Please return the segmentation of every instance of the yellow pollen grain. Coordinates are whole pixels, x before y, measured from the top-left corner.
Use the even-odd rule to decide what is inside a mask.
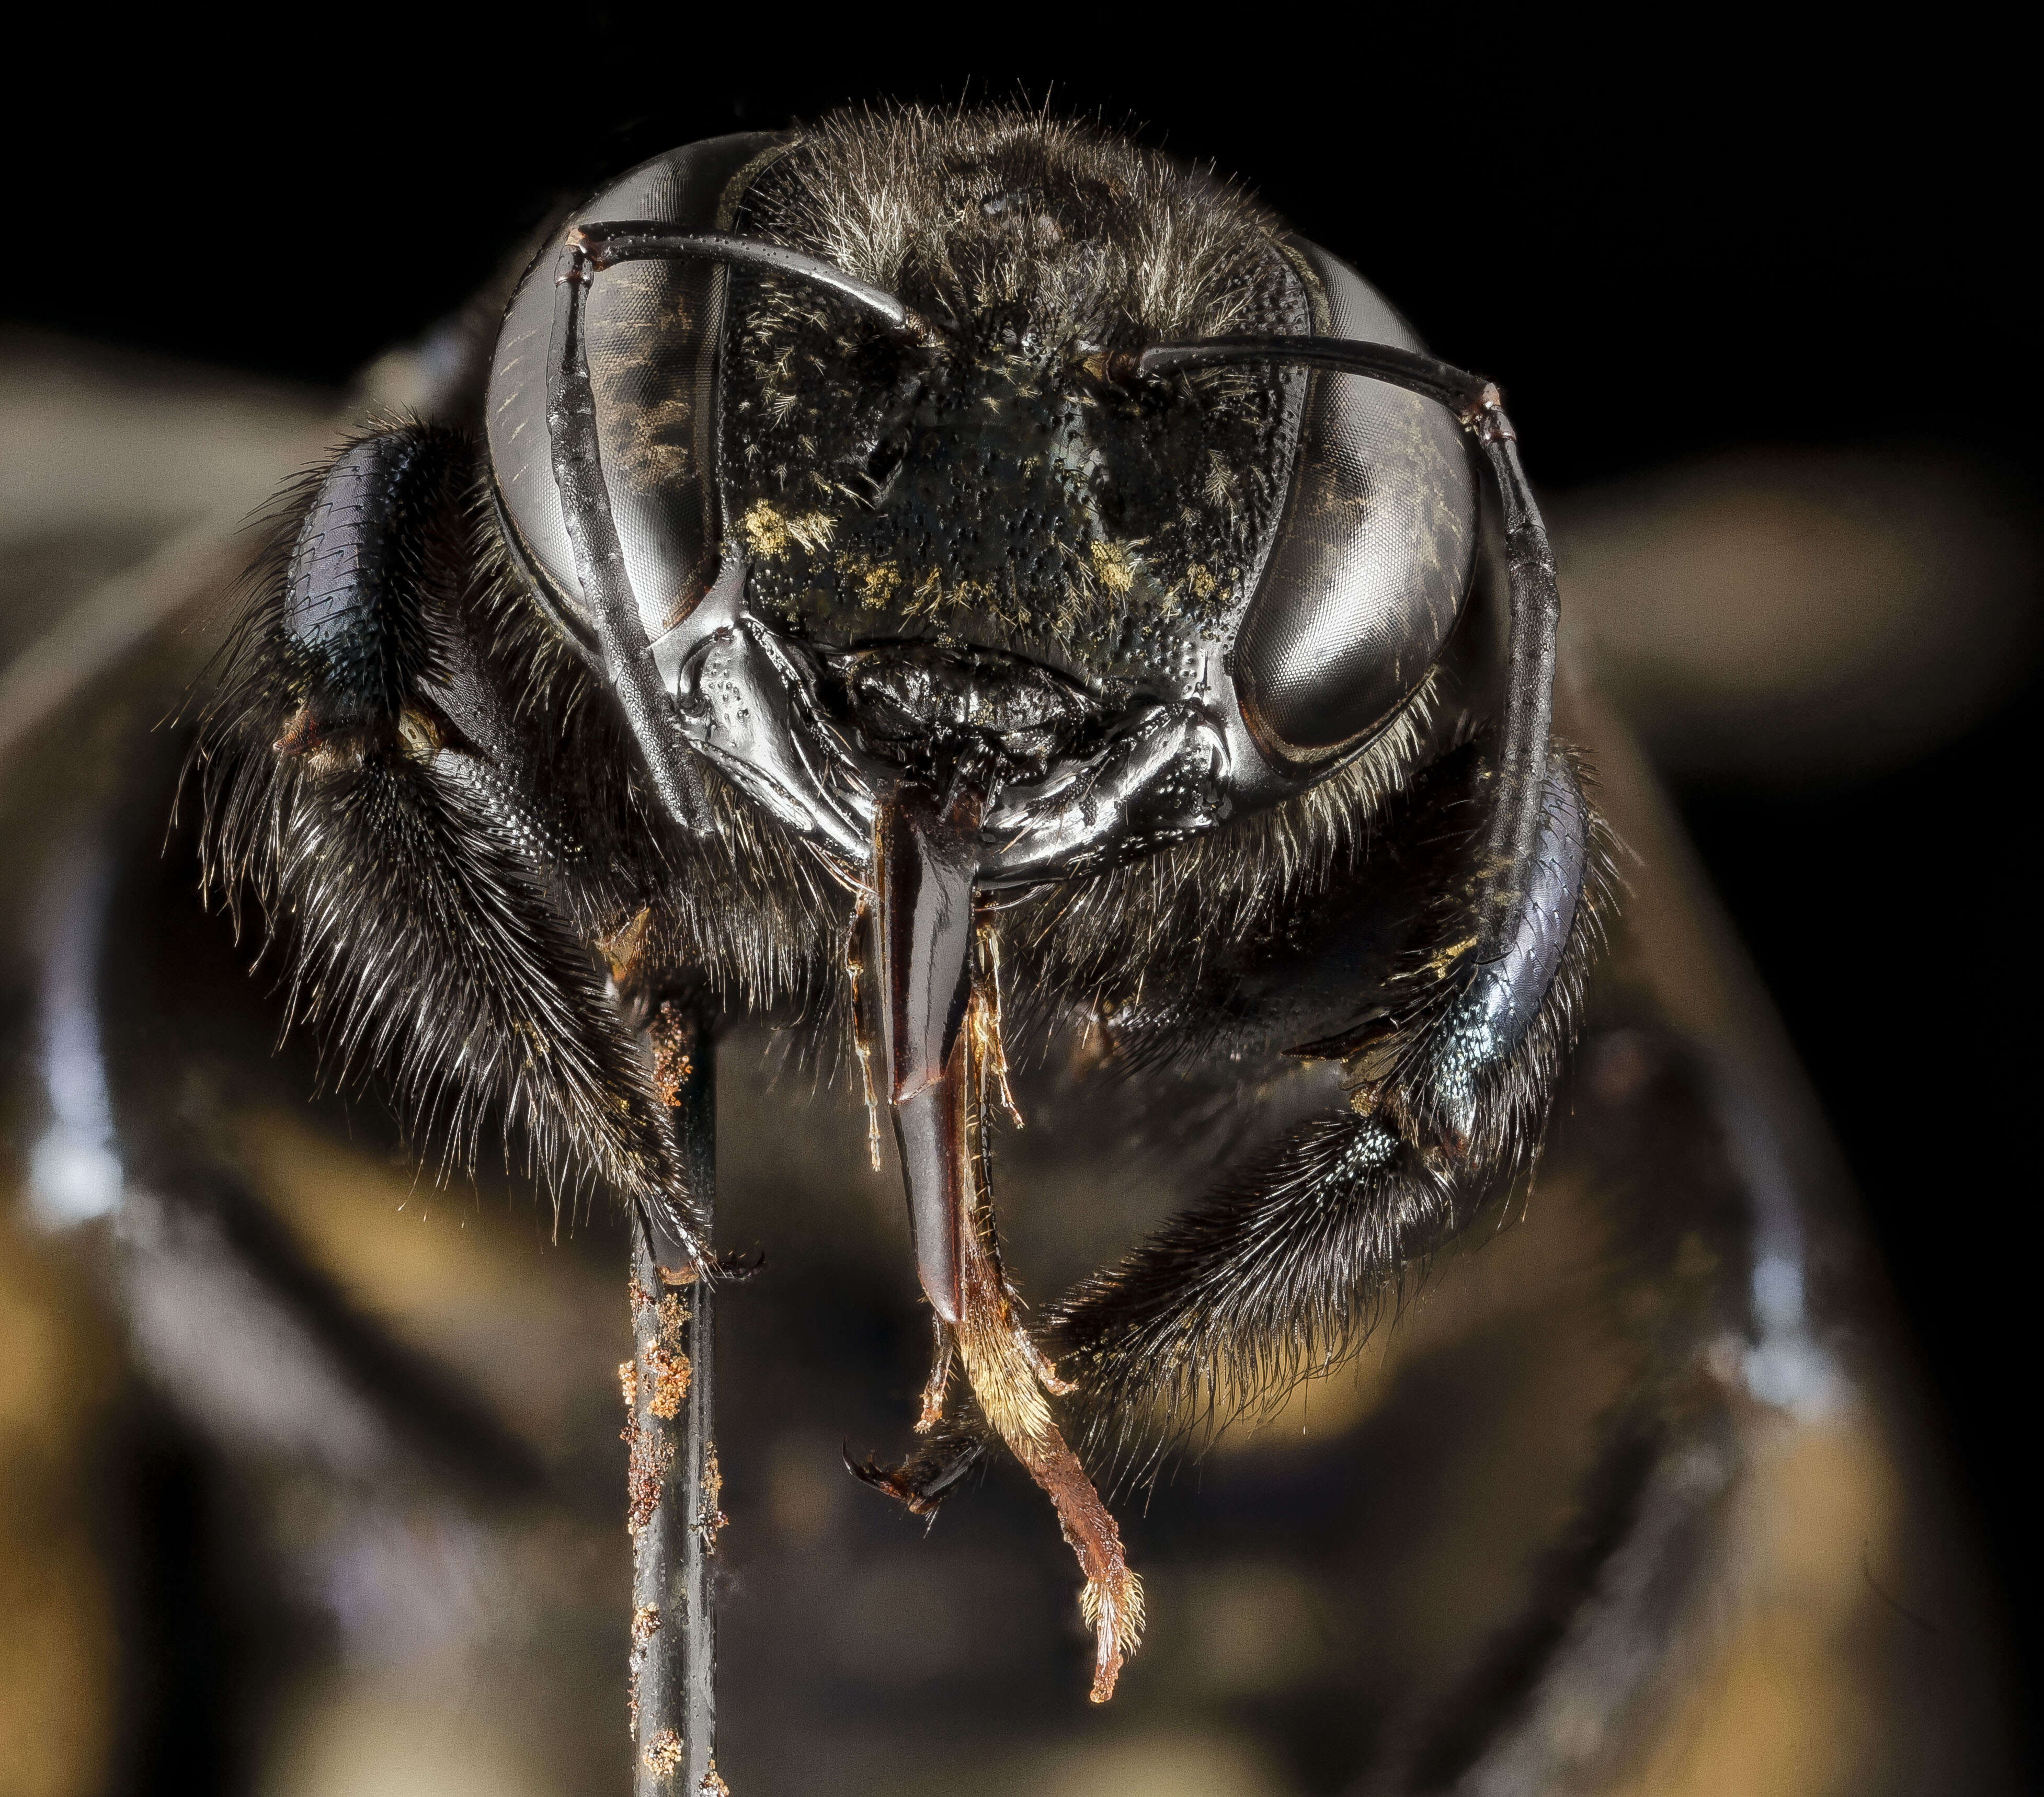
[[[828,547],[835,529],[835,520],[828,513],[820,511],[790,514],[766,501],[757,501],[748,509],[740,522],[740,531],[756,555],[769,559],[785,555],[792,543],[814,554]]]
[[[1093,575],[1108,593],[1118,596],[1127,593],[1134,586],[1135,571],[1128,551],[1121,544],[1097,538],[1088,547]]]
[[[838,556],[835,566],[858,593],[865,608],[880,610],[893,603],[902,584],[902,574],[893,564],[877,562],[863,555],[847,551]]]
[[[784,552],[790,538],[782,515],[770,503],[763,501],[751,506],[740,521],[740,531],[755,552],[763,557],[773,558]]]

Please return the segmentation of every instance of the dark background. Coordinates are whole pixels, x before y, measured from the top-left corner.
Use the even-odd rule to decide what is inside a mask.
[[[18,242],[6,311],[66,332],[310,382],[340,385],[377,352],[457,305],[552,202],[670,144],[736,128],[773,128],[851,98],[1044,98],[1251,176],[1271,204],[1378,278],[1441,353],[1504,379],[1536,480],[1558,493],[1731,445],[1867,446],[1958,451],[1993,476],[2004,504],[2033,510],[2041,476],[2032,371],[2034,162],[2024,136],[2023,52],[1950,13],[1934,38],[1888,36],[1865,13],[1829,37],[1791,38],[1781,20],[1689,13],[1558,36],[1539,23],[1246,11],[1202,22],[1161,13],[1143,33],[1107,29],[1095,10],[836,13],[824,29],[790,11],[561,7],[550,17],[492,10],[466,40],[429,9],[298,7],[240,31],[107,22],[21,59],[7,127]],[[2034,979],[2025,839],[2034,831],[2031,684],[2016,704],[1910,767],[1815,789],[1685,786],[1682,809],[1838,1131],[1942,1403],[2034,1668],[2038,1637],[2029,1535],[2033,1382]]]

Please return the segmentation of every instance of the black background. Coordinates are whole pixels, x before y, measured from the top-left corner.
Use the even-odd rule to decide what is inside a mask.
[[[1872,445],[1958,449],[1995,470],[2027,508],[2040,484],[2032,327],[2035,168],[2025,132],[2027,52],[1950,10],[1931,36],[1892,36],[1863,12],[1827,36],[1715,10],[1555,32],[1539,19],[1258,10],[1110,26],[1097,9],[836,11],[825,25],[782,10],[562,6],[552,15],[490,9],[467,34],[433,9],[280,8],[241,30],[107,18],[19,59],[6,129],[16,244],[9,313],[65,331],[309,382],[333,384],[459,303],[551,202],[670,144],[733,129],[773,128],[848,99],[1050,98],[1253,179],[1267,201],[1377,278],[1443,355],[1504,379],[1536,480],[1555,492],[1727,445]],[[1684,789],[1683,809],[1838,1127],[1944,1406],[2034,1665],[2030,1463],[2035,1403],[2034,880],[2019,873],[2034,826],[2032,689],[2021,702],[1911,768],[1820,790]]]

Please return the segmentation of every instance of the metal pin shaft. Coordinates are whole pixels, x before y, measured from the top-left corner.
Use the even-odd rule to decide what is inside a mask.
[[[663,1270],[643,1231],[635,1250],[632,1288],[635,1354],[626,1383],[631,1410],[628,1526],[635,1544],[631,1669],[636,1797],[723,1797],[728,1788],[716,1771],[716,1631],[714,1565],[721,1481],[713,1431],[713,1300],[712,1287],[689,1272],[678,1249]],[[713,1219],[715,1172],[714,1053],[707,1018],[665,1008],[654,1029],[679,1147],[706,1230]]]

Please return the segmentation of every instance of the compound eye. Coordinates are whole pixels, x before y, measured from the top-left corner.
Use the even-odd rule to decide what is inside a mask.
[[[716,479],[709,447],[714,443],[715,363],[724,275],[711,263],[647,261],[624,263],[597,275],[585,305],[584,328],[603,464],[629,580],[650,638],[668,628],[707,587],[719,539]],[[690,230],[713,230],[732,188],[777,139],[755,132],[691,144],[633,169],[590,199],[541,249],[509,305],[492,365],[486,417],[496,495],[513,547],[565,633],[587,650],[592,643],[554,473],[546,413],[548,355],[555,312],[555,261],[571,223],[632,219],[656,220]]]
[[[1333,760],[1382,728],[1417,689],[1443,648],[1473,584],[1477,524],[1477,474],[1467,436],[1446,407],[1388,385],[1350,375],[1315,371],[1307,391],[1289,497],[1235,646],[1235,677],[1246,720],[1267,755],[1297,767]],[[1424,348],[1404,321],[1357,273],[1319,247],[1295,238],[1292,245],[1318,279],[1314,329],[1320,334]]]

